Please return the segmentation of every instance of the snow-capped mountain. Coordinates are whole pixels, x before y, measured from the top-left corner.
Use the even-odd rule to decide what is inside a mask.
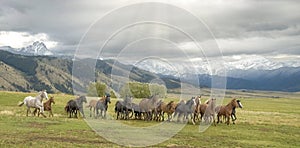
[[[36,42],[33,43],[33,44],[26,47],[20,48],[13,48],[9,46],[6,46],[0,47],[0,50],[3,50],[8,51],[15,54],[30,55],[36,55],[51,56],[55,54],[49,50],[43,42],[36,41]]]
[[[277,61],[260,56],[256,55],[249,55],[236,60],[230,59],[228,57],[224,58],[224,63],[222,63],[223,67],[218,66],[214,65],[217,64],[212,58],[209,63],[205,61],[201,61],[193,64],[180,62],[174,63],[168,63],[156,60],[148,60],[141,62],[136,66],[142,69],[155,73],[178,76],[178,74],[183,75],[186,73],[195,74],[208,74],[217,75],[215,71],[219,71],[219,69],[226,69],[228,76],[235,77],[239,74],[241,76],[238,71],[251,71],[253,72],[263,70],[274,70],[285,67],[300,67],[300,60],[283,61]]]
[[[224,59],[224,63],[220,64],[217,60],[210,59],[209,63],[201,60],[194,64],[188,63],[179,62],[175,63],[168,63],[157,60],[148,60],[141,62],[136,66],[140,68],[148,71],[165,75],[171,75],[181,79],[182,80],[191,84],[198,85],[198,82],[203,86],[211,87],[211,83],[213,78],[223,77],[226,76],[227,84],[227,88],[232,89],[245,89],[266,90],[289,91],[300,91],[300,59],[279,60],[256,55],[248,55],[237,58],[225,57]],[[226,75],[220,75],[217,73],[225,69],[226,71]],[[193,81],[187,81],[191,78],[193,78]],[[194,80],[198,77],[199,81]],[[173,68],[169,68],[171,64]]]

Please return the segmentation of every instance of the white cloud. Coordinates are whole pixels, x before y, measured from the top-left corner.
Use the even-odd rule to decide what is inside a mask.
[[[40,33],[32,35],[26,32],[22,32],[6,31],[0,31],[0,46],[10,46],[14,48],[21,48],[30,45],[34,42],[36,41],[40,41],[44,43],[49,49],[56,47],[57,43],[57,42],[49,40],[49,39],[48,35],[44,33]]]
[[[191,12],[206,24],[214,35],[222,52],[225,56],[240,55],[246,54],[247,55],[255,54],[262,55],[275,55],[284,54],[289,56],[294,55],[300,55],[299,45],[300,37],[300,2],[292,0],[286,0],[282,1],[274,0],[263,1],[257,0],[185,0],[181,1],[161,0],[146,0],[146,2],[161,2],[177,6]],[[15,47],[21,47],[29,45],[34,41],[43,39],[48,48],[56,47],[57,51],[65,54],[75,50],[81,38],[88,29],[91,24],[112,10],[127,5],[139,2],[145,2],[141,0],[120,0],[102,1],[96,0],[90,1],[60,2],[59,6],[56,1],[47,1],[33,0],[30,2],[3,0],[0,3],[0,32],[0,46],[7,45]],[[149,11],[149,15],[166,16],[171,20],[191,30],[191,32],[202,32],[196,29],[195,24],[185,20],[186,17],[179,13],[170,13],[169,10],[160,10],[166,7],[159,7],[158,11],[154,10]],[[174,34],[167,30],[164,32],[159,29],[158,33],[164,33],[176,41],[179,47],[192,53],[199,50],[195,45],[187,40],[182,40],[181,36]],[[109,32],[117,21],[126,21],[139,16],[145,10],[142,8],[132,11],[132,18],[122,18],[122,15],[113,18],[107,22],[105,27],[98,29]],[[182,57],[182,52],[167,52],[174,57]],[[219,54],[209,53],[208,49],[202,49],[206,51],[207,58]],[[117,42],[112,50],[116,50],[120,46],[121,42]],[[156,31],[157,30],[145,27],[140,30]],[[143,32],[136,31],[133,35],[137,35],[140,33],[147,34],[147,31]],[[161,50],[157,50],[158,54],[163,54]],[[126,39],[130,37],[131,34],[126,34]],[[93,49],[99,49],[96,45]],[[51,6],[55,6],[54,10]],[[200,47],[203,44],[199,43]],[[145,55],[146,52],[141,54]]]

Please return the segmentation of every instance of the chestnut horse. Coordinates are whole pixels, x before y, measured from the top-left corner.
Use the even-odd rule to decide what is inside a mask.
[[[174,101],[171,101],[167,104],[163,102],[160,102],[157,108],[158,115],[158,119],[156,120],[160,121],[164,121],[164,113],[167,113],[168,116],[168,120],[166,121],[170,121],[172,117],[172,115],[175,111],[175,109],[177,105]]]
[[[52,96],[51,95],[50,99],[43,103],[44,109],[44,111],[49,111],[50,115],[49,113],[49,117],[52,116],[53,118],[52,108],[52,104],[55,104],[54,97]],[[38,117],[40,114],[40,110],[39,112],[38,109],[39,111],[39,108],[35,108],[34,113],[33,111],[34,116],[35,116],[38,110],[38,112]]]
[[[217,123],[221,122],[220,121],[220,117],[224,116],[226,120],[226,124],[229,125],[231,114],[232,116],[233,110],[237,107],[243,107],[240,105],[239,104],[240,101],[234,98],[234,99],[231,100],[228,104],[224,106],[219,106],[215,108],[217,109],[215,109],[218,113],[217,115],[218,119]],[[233,119],[233,124],[235,124],[234,121]]]

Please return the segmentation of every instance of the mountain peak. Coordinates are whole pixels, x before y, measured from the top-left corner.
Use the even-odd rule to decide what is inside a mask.
[[[53,53],[49,50],[48,50],[46,46],[43,42],[37,41],[36,40],[33,44],[26,47],[21,48],[20,51],[21,52],[24,54],[35,55],[53,55]]]
[[[2,50],[10,52],[15,54],[28,55],[32,56],[33,55],[51,56],[55,54],[51,52],[46,46],[43,42],[39,41],[36,41],[31,44],[33,45],[29,45],[25,47],[21,48],[13,48],[9,46],[4,46],[0,47],[0,50]]]
[[[39,46],[45,48],[47,48],[45,44],[44,43],[39,41],[35,41],[35,43],[34,41],[32,45],[35,46]]]

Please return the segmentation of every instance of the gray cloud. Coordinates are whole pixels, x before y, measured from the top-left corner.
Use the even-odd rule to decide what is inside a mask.
[[[215,36],[218,43],[224,55],[245,54],[284,54],[299,55],[300,27],[300,3],[295,0],[281,0],[255,1],[251,0],[241,1],[227,0],[215,2],[209,1],[195,1],[185,4],[176,1],[174,5],[185,8],[194,14],[207,25]],[[49,35],[50,39],[58,42],[57,50],[62,53],[66,51],[70,53],[74,50],[82,37],[88,29],[90,25],[110,11],[124,5],[129,1],[100,1],[96,0],[87,2],[83,1],[41,1],[37,0],[29,1],[20,1],[4,0],[0,2],[0,31],[8,31],[29,32],[30,34],[45,33]],[[90,35],[91,38],[96,38],[88,45],[83,45],[88,50],[99,49],[99,44],[107,39],[104,36],[106,36],[105,32],[110,33],[116,27],[115,22],[121,22],[132,21],[138,18],[142,18],[146,13],[148,18],[168,18],[169,24],[177,24],[187,30],[187,32],[204,32],[203,30],[199,30],[199,26],[188,19],[183,13],[176,13],[176,9],[172,9],[161,6],[152,11],[148,12],[142,7],[118,15],[118,17],[107,19],[107,23]],[[116,40],[110,44],[109,51],[107,56],[113,56],[115,52],[119,52],[118,48],[122,48],[133,35],[136,39],[140,34],[151,34],[155,36],[167,38],[176,43],[181,43],[190,41],[175,31],[170,31],[162,26],[154,28],[150,26],[145,25],[139,28],[135,28],[133,32],[128,32],[127,34],[119,35],[120,39]],[[180,57],[182,53],[172,52],[171,47],[161,47],[161,49],[153,49],[153,54],[169,53],[174,57]],[[201,44],[207,40],[211,39],[208,34],[203,33],[198,43]],[[151,47],[152,42],[146,43],[135,48]],[[127,54],[139,55],[142,56],[144,52],[138,53],[135,49],[134,52],[128,52]],[[215,56],[220,55],[211,53],[206,56]],[[102,37],[98,35],[98,31],[104,33]],[[132,16],[129,18],[124,16]]]

